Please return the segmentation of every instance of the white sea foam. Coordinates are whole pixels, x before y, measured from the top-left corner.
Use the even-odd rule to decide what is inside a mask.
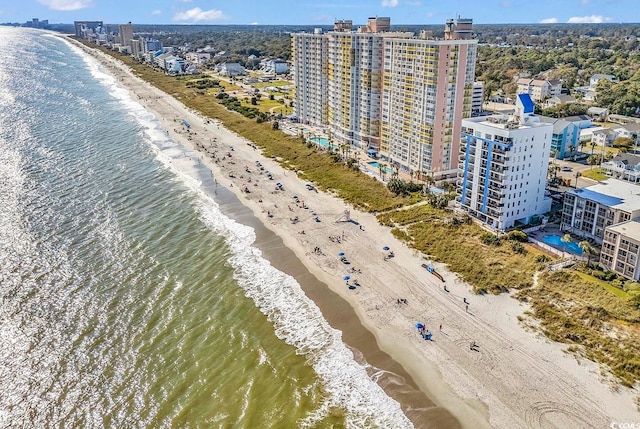
[[[347,427],[356,428],[364,427],[409,428],[414,426],[401,410],[399,403],[387,395],[380,386],[367,375],[366,368],[355,360],[353,354],[342,341],[341,332],[332,328],[324,318],[316,304],[308,298],[294,278],[276,269],[262,256],[262,252],[254,246],[255,232],[252,228],[241,224],[223,214],[215,201],[202,190],[197,174],[202,172],[203,164],[193,164],[185,154],[186,150],[171,139],[156,118],[130,97],[129,93],[97,62],[72,44],[67,42],[85,61],[93,76],[109,89],[110,93],[121,101],[142,127],[147,140],[155,151],[158,159],[198,195],[199,209],[203,221],[217,233],[223,236],[233,255],[229,262],[233,266],[238,283],[261,311],[273,323],[277,337],[296,348],[297,353],[305,356],[321,380],[328,397],[318,409],[299,423],[303,427],[314,427],[316,423],[327,416],[332,408],[344,409]]]

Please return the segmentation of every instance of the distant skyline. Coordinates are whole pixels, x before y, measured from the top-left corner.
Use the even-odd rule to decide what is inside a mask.
[[[130,21],[134,24],[169,24],[310,25],[331,25],[335,19],[352,19],[355,25],[365,23],[369,16],[390,16],[392,25],[409,24],[443,24],[446,19],[457,17],[472,18],[476,24],[537,23],[640,23],[640,2],[636,0],[469,0],[243,0],[24,0],[16,1],[2,0],[0,4],[0,22],[25,22],[33,18],[48,19],[50,23],[71,23],[75,20],[101,20],[112,25]]]

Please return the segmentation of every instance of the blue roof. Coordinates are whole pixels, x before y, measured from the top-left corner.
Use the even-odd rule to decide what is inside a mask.
[[[518,94],[518,97],[520,101],[523,106],[523,113],[534,113],[534,103],[531,98],[529,94]]]
[[[585,188],[580,188],[569,192],[582,198],[588,199],[602,205],[609,207],[615,207],[624,202],[624,199],[614,196],[608,195]]]

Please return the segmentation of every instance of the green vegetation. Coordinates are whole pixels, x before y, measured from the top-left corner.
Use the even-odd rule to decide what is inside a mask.
[[[435,260],[447,263],[449,268],[470,284],[477,293],[501,293],[513,288],[518,289],[532,286],[532,275],[543,266],[535,259],[541,252],[530,246],[520,244],[521,234],[507,235],[499,238],[476,225],[467,216],[459,217],[449,211],[435,208],[424,204],[379,214],[378,219],[381,224],[393,227],[395,236],[404,240],[410,245]]]
[[[589,169],[581,171],[582,177],[586,177],[595,180],[599,181],[604,180],[608,178],[608,176],[601,172],[599,168],[595,168],[597,169]]]
[[[588,358],[607,366],[623,385],[631,386],[640,379],[640,359],[637,354],[640,349],[640,338],[632,325],[637,325],[640,321],[640,311],[634,302],[611,292],[598,281],[594,281],[587,275],[565,271],[540,273],[538,287],[526,289],[518,293],[519,298],[529,300],[532,307],[532,315],[540,320],[542,330],[552,340],[580,346],[572,349]]]

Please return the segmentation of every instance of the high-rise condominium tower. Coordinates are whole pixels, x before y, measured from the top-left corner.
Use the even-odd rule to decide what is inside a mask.
[[[472,87],[474,78],[477,40],[471,39],[471,19],[447,20],[444,39],[433,39],[422,33],[420,38],[414,38],[412,33],[390,32],[390,19],[377,17],[369,19],[368,25],[353,31],[351,21],[337,21],[332,32],[323,35],[318,31],[313,34],[300,33],[292,35],[296,91],[295,107],[298,118],[303,122],[327,127],[333,140],[337,143],[378,150],[382,158],[406,171],[424,172],[438,178],[452,178],[456,176],[459,141],[460,121],[471,114]],[[321,56],[316,55],[320,50],[306,51],[319,37],[326,44]],[[309,114],[318,111],[324,114]]]

